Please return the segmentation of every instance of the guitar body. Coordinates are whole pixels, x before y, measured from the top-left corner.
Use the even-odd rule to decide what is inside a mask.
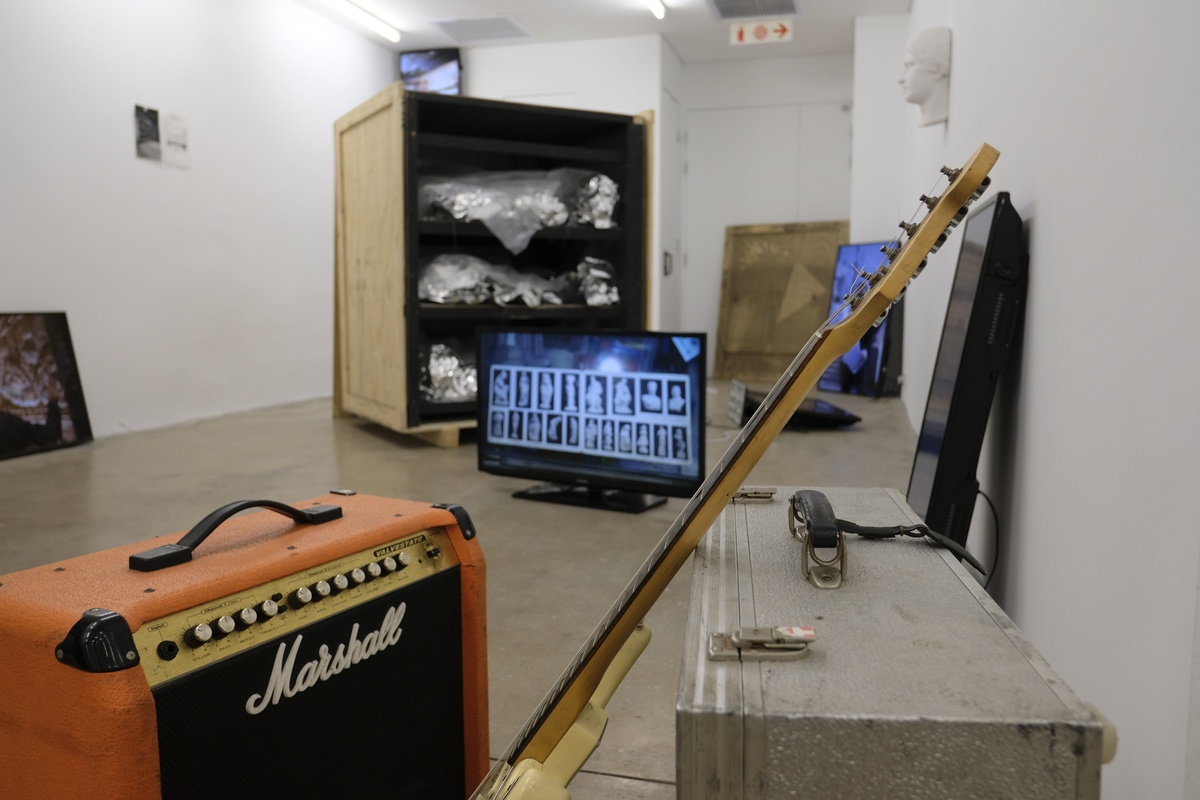
[[[510,779],[525,760],[544,765],[594,697],[614,661],[662,593],[826,369],[879,321],[922,269],[927,255],[939,248],[952,228],[965,217],[969,205],[986,189],[988,173],[1000,154],[984,143],[960,169],[942,168],[950,183],[939,196],[920,198],[928,210],[919,221],[900,222],[904,234],[885,250],[889,260],[872,274],[865,273],[830,320],[850,310],[839,323],[827,322],[805,345],[697,492],[672,525],[637,574],[472,797],[493,800],[515,796],[505,792],[516,788]],[[523,776],[532,768],[528,764],[521,769]]]

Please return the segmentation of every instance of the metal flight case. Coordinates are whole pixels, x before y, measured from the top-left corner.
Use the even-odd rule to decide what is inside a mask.
[[[880,539],[838,534],[845,559],[824,548],[811,549],[791,529],[793,486],[738,494],[699,544],[694,559],[690,607],[677,700],[677,788],[680,799],[821,797],[825,800],[1025,798],[1044,800],[1099,798],[1102,748],[1115,746],[1115,732],[1063,682],[951,552],[926,539],[904,536]],[[887,489],[823,489],[838,519],[869,526],[911,526],[921,522],[898,491]]]

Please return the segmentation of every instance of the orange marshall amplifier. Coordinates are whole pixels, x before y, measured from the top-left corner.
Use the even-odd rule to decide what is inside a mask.
[[[337,492],[292,506],[266,501],[235,502],[210,514],[183,537],[163,537],[0,577],[0,798],[178,798],[252,797],[462,798],[482,780],[489,764],[484,561],[470,520],[463,508]]]

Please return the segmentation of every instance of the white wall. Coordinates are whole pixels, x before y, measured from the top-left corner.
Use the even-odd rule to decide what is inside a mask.
[[[675,137],[675,132],[665,128],[673,123],[671,116],[662,114],[664,69],[672,64],[672,54],[664,54],[665,42],[656,35],[567,42],[495,47],[472,47],[463,52],[465,93],[473,97],[632,115],[650,111],[654,114],[652,159],[658,164],[664,137]],[[652,191],[652,229],[649,233],[651,255],[649,292],[652,299],[650,326],[657,327],[661,276],[661,230],[663,213],[661,192]],[[662,175],[649,175],[652,186],[662,182]]]
[[[710,369],[719,343],[718,322],[726,227],[737,225],[802,222],[849,218],[850,208],[850,105],[853,89],[852,56],[839,55],[685,64],[683,101],[686,130],[686,174],[684,178],[684,256],[681,286],[683,328],[708,332]]]
[[[904,163],[907,107],[896,81],[885,80],[890,70],[898,79],[909,28],[909,14],[857,18],[855,22],[854,83],[854,99],[852,117],[852,156],[850,230],[851,242],[890,241],[900,232],[897,224],[900,219],[908,219],[911,208],[897,206],[896,201],[904,192],[903,172],[896,166]]]
[[[1008,495],[1001,512],[1007,556],[997,592],[1008,612],[1074,690],[1111,716],[1121,734],[1120,753],[1104,772],[1105,798],[1179,798],[1199,796],[1200,706],[1194,690],[1200,677],[1194,647],[1200,550],[1190,496],[1200,478],[1200,379],[1189,351],[1200,277],[1182,258],[1192,248],[1200,111],[1191,101],[1200,58],[1192,40],[1200,25],[1200,6],[1176,0],[1153,0],[1134,7],[1081,2],[915,0],[908,35],[924,27],[947,25],[954,29],[950,123],[918,130],[915,108],[908,113],[900,208],[909,209],[943,163],[959,165],[982,140],[1002,150],[993,188],[1008,190],[1029,227],[1031,265],[1024,347],[1010,381],[1004,425],[994,427],[984,461],[994,472],[999,450],[1007,461],[1006,474],[983,481]],[[910,291],[907,319],[941,325],[958,243],[938,254]],[[906,402],[915,420],[921,416],[937,334],[914,322],[906,339]],[[897,65],[880,63],[855,73],[857,104],[896,79]],[[880,129],[877,144],[894,134]]]
[[[662,94],[658,119],[660,148],[656,158],[656,195],[658,199],[659,239],[659,288],[656,303],[659,327],[668,331],[684,331],[682,308],[683,278],[683,168],[685,156],[684,139],[684,111],[682,103],[684,76],[684,66],[678,55],[664,42],[662,53]],[[671,274],[665,274],[667,253],[670,259]]]
[[[333,120],[395,80],[392,54],[293,0],[174,0],[170,4],[145,0],[48,0],[0,3],[0,310],[67,310],[93,428],[100,436],[329,394],[332,386]],[[190,170],[134,158],[134,104],[182,114],[189,121]]]
[[[655,112],[650,326],[709,331],[711,357],[716,341],[716,321],[725,225],[767,222],[788,222],[847,217],[849,212],[847,110],[852,92],[851,56],[845,55],[684,65],[660,36],[646,36],[561,43],[471,48],[463,53],[466,90],[471,96],[631,114],[649,109]],[[755,112],[784,113],[791,125],[758,131],[777,149],[789,150],[794,166],[766,176],[791,199],[777,200],[753,188],[762,202],[749,207],[741,197],[725,192],[697,190],[681,173],[692,149],[683,134],[697,124],[697,115],[717,113],[748,121]],[[672,254],[673,274],[663,276],[663,252]],[[704,219],[696,225],[696,205],[704,208]],[[845,153],[841,165],[829,152]]]

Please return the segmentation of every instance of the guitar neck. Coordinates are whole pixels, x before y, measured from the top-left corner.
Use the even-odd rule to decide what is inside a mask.
[[[909,238],[884,249],[888,261],[871,274],[863,272],[841,308],[807,342],[600,623],[472,797],[484,799],[506,769],[528,758],[544,763],[587,704],[616,655],[662,593],[826,369],[882,317],[924,265],[926,255],[938,249],[949,230],[965,216],[967,207],[987,186],[987,173],[998,158],[999,152],[984,143],[960,170],[942,169],[951,182],[941,196],[920,198],[930,209],[920,222],[900,223]]]
[[[812,337],[691,499],[523,728],[501,761],[512,764],[529,757],[543,762],[593,694],[615,654],[665,590],[720,513],[825,370],[840,353],[822,345],[828,329],[824,328]]]

